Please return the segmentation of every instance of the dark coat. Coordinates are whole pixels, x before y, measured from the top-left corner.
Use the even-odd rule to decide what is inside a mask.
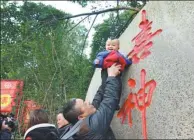
[[[25,140],[59,140],[59,135],[57,130],[55,126],[56,125],[53,125],[48,123],[45,123],[41,124],[35,125],[31,127],[25,132],[24,137]]]
[[[90,139],[115,139],[115,137],[110,127],[110,124],[112,120],[117,106],[118,106],[119,100],[119,93],[121,89],[121,86],[117,77],[108,77],[106,81],[105,88],[103,91],[100,87],[95,96],[92,104],[97,108],[97,111],[93,114],[89,116],[85,119],[81,125],[80,130],[74,137],[74,139],[86,140]]]
[[[6,129],[2,129],[1,131],[3,121],[4,121],[2,117],[0,117],[0,140],[11,140],[11,134],[10,130]]]
[[[72,125],[70,124],[68,124],[60,128],[58,128],[59,138],[60,136],[60,138],[68,132],[72,127]]]
[[[2,129],[4,130],[0,130],[0,140],[11,140],[11,134],[10,130],[6,129]]]

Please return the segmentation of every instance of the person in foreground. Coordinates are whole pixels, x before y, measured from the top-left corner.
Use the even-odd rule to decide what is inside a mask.
[[[64,107],[63,114],[67,121],[72,124],[76,124],[79,120],[83,120],[82,122],[79,131],[72,137],[75,139],[115,139],[114,135],[111,129],[110,128],[110,124],[112,120],[117,106],[118,106],[119,100],[119,92],[121,88],[121,85],[119,81],[117,76],[121,73],[120,72],[121,65],[116,65],[116,63],[114,63],[111,67],[107,69],[108,75],[108,77],[105,84],[105,89],[103,90],[98,90],[92,104],[88,102],[81,99],[72,99],[66,103]],[[104,92],[105,93],[100,93],[100,92]],[[103,97],[100,96],[102,95]]]
[[[55,125],[48,123],[49,122],[48,115],[43,109],[37,109],[30,112],[30,117],[29,121],[28,130],[25,132],[24,137],[25,140],[59,140],[58,132],[55,126]]]

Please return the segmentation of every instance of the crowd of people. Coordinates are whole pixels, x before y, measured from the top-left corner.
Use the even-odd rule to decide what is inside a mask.
[[[131,60],[125,57],[118,52],[119,48],[119,40],[111,40],[109,39],[106,43],[106,51],[99,53],[94,61],[94,66],[102,68],[102,72],[101,74],[102,80],[102,84],[98,89],[96,93],[92,103],[90,103],[81,99],[77,98],[70,99],[63,107],[63,108],[56,116],[57,127],[53,124],[49,123],[48,115],[46,111],[42,109],[37,109],[30,112],[30,116],[29,121],[28,128],[24,135],[24,140],[53,140],[74,139],[78,139],[82,140],[87,139],[116,139],[112,130],[110,126],[114,114],[116,110],[118,110],[119,103],[122,85],[121,82],[121,73],[124,68],[132,63]],[[11,139],[11,134],[12,128],[7,124],[5,120],[2,120],[1,123],[1,132],[0,132],[2,140],[6,139],[9,140]]]
[[[10,140],[11,138],[11,133],[14,132],[16,126],[15,125],[15,121],[14,116],[11,112],[11,114],[5,113],[1,113],[0,116],[0,139],[2,140],[7,139],[5,140]]]

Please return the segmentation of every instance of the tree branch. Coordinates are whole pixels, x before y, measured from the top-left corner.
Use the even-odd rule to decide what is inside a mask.
[[[81,53],[81,57],[82,57],[85,46],[86,42],[87,39],[92,27],[93,27],[93,25],[98,15],[99,14],[97,14],[94,19],[90,27],[90,29],[89,29],[87,34],[84,40],[84,41]]]
[[[76,15],[64,17],[65,18],[59,18],[62,19],[68,19],[77,17],[89,15],[89,16],[92,15],[96,15],[108,12],[116,11],[121,10],[129,10],[136,11],[137,12],[141,10],[137,8],[125,7],[119,7],[117,8],[112,8],[100,11],[88,13],[84,13]]]
[[[46,92],[42,103],[43,103],[44,106],[45,102],[45,101],[48,94],[48,92],[50,89],[55,76],[57,72],[57,69],[56,69],[54,74],[53,75],[48,88]]]
[[[120,20],[119,15],[119,10],[117,10],[117,23],[118,25]],[[117,6],[119,9],[119,0],[117,0]]]
[[[88,17],[89,17],[89,15],[87,16],[80,21],[70,29],[65,33],[67,34],[68,33],[72,30],[83,21]]]
[[[81,63],[83,56],[82,57],[83,53],[85,47],[86,41],[91,30],[95,22],[98,15],[99,14],[97,14],[94,19],[90,27],[90,29],[89,29],[84,41],[83,46],[81,52],[81,57],[79,65],[80,63],[81,65]],[[81,88],[83,88],[83,78],[82,76]],[[81,73],[80,74],[81,76]]]

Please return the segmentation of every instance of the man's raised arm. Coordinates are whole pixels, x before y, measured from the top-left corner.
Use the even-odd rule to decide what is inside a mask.
[[[120,65],[113,64],[110,68],[106,69],[108,70],[108,76],[105,87],[104,92],[105,92],[101,103],[98,109],[95,114],[91,115],[89,119],[91,129],[96,132],[102,133],[106,133],[109,127],[113,117],[114,113],[119,102],[119,94],[121,86],[117,77],[116,76],[120,73],[119,68],[120,70]]]

